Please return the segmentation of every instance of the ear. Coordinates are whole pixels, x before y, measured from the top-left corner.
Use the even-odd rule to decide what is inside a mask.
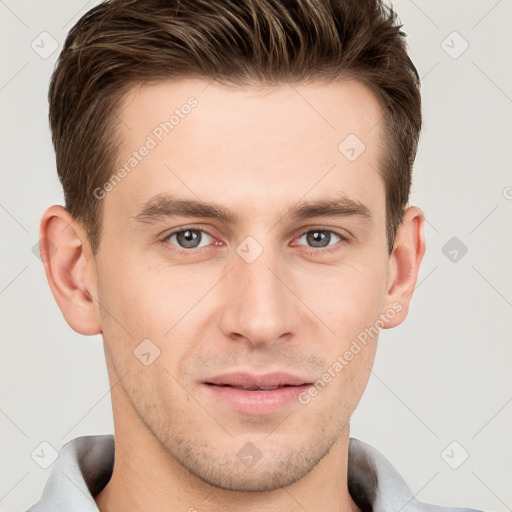
[[[415,288],[420,265],[425,251],[424,222],[424,213],[420,208],[412,206],[405,210],[403,220],[397,232],[393,249],[389,259],[389,266],[387,286],[387,293],[381,318],[385,317],[383,328],[392,328],[403,322],[407,316],[411,299]],[[392,309],[395,313],[391,319],[389,313]]]
[[[57,204],[47,209],[42,216],[40,224],[40,232],[39,249],[48,282],[54,297],[66,320],[72,329],[81,334],[88,335],[98,334],[102,332],[96,290],[96,265],[84,230],[81,224],[77,222],[65,208]]]

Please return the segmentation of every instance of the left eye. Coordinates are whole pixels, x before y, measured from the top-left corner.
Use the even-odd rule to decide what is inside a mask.
[[[180,247],[186,249],[193,249],[201,247],[200,243],[202,242],[205,236],[213,240],[213,239],[209,234],[202,230],[196,229],[183,229],[185,230],[176,231],[168,235],[164,240],[169,241],[173,244],[172,239],[176,237],[177,245]],[[208,245],[211,241],[205,244]]]
[[[305,237],[307,242],[311,247],[316,248],[322,248],[327,247],[335,244],[331,244],[332,238],[333,235],[339,239],[334,241],[334,243],[343,239],[340,235],[333,231],[329,230],[311,230],[303,234],[298,240],[302,239]]]

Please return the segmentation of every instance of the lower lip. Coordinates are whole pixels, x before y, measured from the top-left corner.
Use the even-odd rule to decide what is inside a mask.
[[[258,390],[253,391],[245,390],[228,386],[218,386],[210,384],[204,384],[209,391],[219,400],[229,405],[238,412],[253,415],[263,415],[273,413],[297,400],[299,395],[313,385],[309,384],[298,386],[287,386],[271,390],[260,391]]]

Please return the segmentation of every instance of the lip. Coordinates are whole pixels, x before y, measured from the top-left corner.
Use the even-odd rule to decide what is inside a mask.
[[[226,404],[237,412],[253,415],[266,415],[277,411],[297,400],[298,396],[312,385],[309,379],[283,372],[276,372],[262,375],[258,375],[240,372],[225,374],[208,379],[202,383],[207,392],[220,403]],[[277,386],[282,386],[275,389],[260,389]]]

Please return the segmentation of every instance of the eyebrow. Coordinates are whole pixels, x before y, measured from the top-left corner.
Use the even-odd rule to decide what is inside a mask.
[[[142,204],[138,212],[130,218],[137,224],[151,224],[165,218],[177,216],[187,217],[216,219],[226,224],[236,224],[239,218],[236,212],[230,210],[222,205],[198,200],[180,198],[169,194],[158,194]],[[310,201],[301,201],[290,207],[283,216],[292,220],[303,220],[315,217],[343,217],[350,216],[359,217],[367,223],[373,223],[373,217],[370,209],[360,201],[347,197],[344,193],[333,198]]]

